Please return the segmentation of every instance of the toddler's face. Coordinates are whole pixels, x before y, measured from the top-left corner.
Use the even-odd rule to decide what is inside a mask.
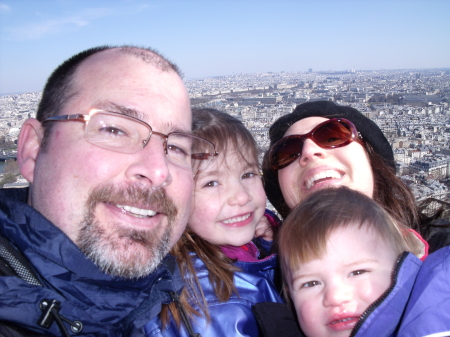
[[[365,310],[387,290],[391,281],[391,275],[398,253],[372,230],[365,228],[359,229],[357,224],[335,230],[330,236],[327,245],[327,249],[321,259],[316,259],[300,265],[298,269],[293,271],[289,286],[290,291],[295,307],[298,319],[304,333],[309,337],[328,337],[332,336],[347,337]]]
[[[240,246],[251,241],[255,234],[255,229],[264,214],[266,201],[266,197],[263,187],[257,163],[250,166],[233,150],[225,154],[221,154],[213,164],[209,165],[207,169],[200,172],[194,188],[193,209],[189,222],[189,226],[193,231],[206,240],[217,245],[225,245]]]

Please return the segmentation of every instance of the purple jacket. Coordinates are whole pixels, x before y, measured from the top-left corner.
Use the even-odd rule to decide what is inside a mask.
[[[398,333],[398,336],[406,336],[410,337],[421,336],[450,336],[450,245],[433,253],[428,256],[419,272]]]
[[[351,337],[388,337],[401,336],[396,333],[404,312],[418,273],[422,264],[421,260],[411,253],[403,253],[401,256],[392,276],[393,280],[388,290],[376,301],[367,309],[358,323],[352,331]]]

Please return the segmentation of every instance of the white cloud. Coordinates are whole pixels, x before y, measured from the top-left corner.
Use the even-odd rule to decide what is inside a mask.
[[[10,9],[11,8],[7,5],[2,3],[0,3],[0,13],[5,13],[9,11]]]
[[[11,28],[13,27],[6,28],[10,40],[29,40],[38,39],[46,35],[77,29],[88,25],[93,21],[100,18],[113,15],[117,13],[115,10],[107,8],[92,8],[83,11],[83,12],[69,16],[56,19],[51,19],[35,23],[32,23],[18,27]],[[41,17],[41,13],[36,13]]]
[[[106,7],[100,8],[86,8],[74,13],[56,18],[48,18],[47,13],[41,11],[35,12],[33,20],[29,20],[30,23],[6,27],[2,28],[2,39],[11,40],[35,40],[51,34],[59,34],[79,29],[86,26],[99,19],[110,16],[123,15],[129,15],[147,10],[150,6],[146,4],[135,6],[126,6],[118,8],[110,8]],[[0,12],[9,10],[9,6],[0,4]]]

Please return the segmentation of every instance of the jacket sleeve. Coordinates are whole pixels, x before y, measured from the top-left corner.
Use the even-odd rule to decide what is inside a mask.
[[[429,255],[422,266],[420,270],[413,288],[398,335],[411,337],[420,336],[426,336],[434,334],[437,336],[450,336],[450,247],[445,247]]]

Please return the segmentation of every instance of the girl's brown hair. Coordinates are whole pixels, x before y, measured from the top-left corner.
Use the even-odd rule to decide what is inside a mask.
[[[233,281],[234,272],[239,271],[237,267],[233,265],[233,261],[224,254],[219,247],[198,236],[188,226],[180,239],[170,252],[175,256],[186,285],[181,294],[180,301],[190,317],[203,315],[210,320],[207,304],[192,261],[193,253],[202,260],[208,271],[208,278],[218,299],[223,302],[228,301],[231,295],[238,292]],[[254,165],[258,166],[258,149],[257,144],[250,132],[237,118],[223,112],[213,109],[193,109],[193,134],[206,139],[214,143],[219,154],[215,159],[215,165],[224,164],[226,156],[232,152],[237,154],[241,160],[250,166]],[[177,325],[180,325],[181,319],[174,303],[163,307],[160,317],[164,325],[168,324],[169,316],[167,311],[170,311]],[[201,169],[194,178],[195,181],[202,173]]]

